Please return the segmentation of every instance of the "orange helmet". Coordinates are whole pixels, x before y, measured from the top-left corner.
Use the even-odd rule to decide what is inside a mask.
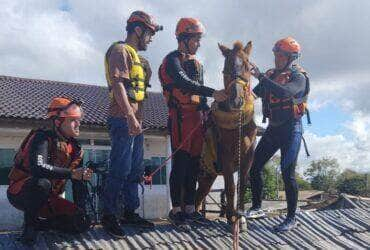
[[[282,52],[288,55],[289,56],[293,56],[294,58],[298,58],[300,55],[301,48],[299,44],[294,38],[290,37],[286,37],[286,38],[281,39],[276,42],[273,48],[273,52]]]
[[[64,97],[54,97],[51,101],[48,106],[47,112],[47,116],[49,119],[52,118],[81,118],[82,116],[81,102],[77,101],[74,101],[68,98]]]
[[[198,19],[192,18],[181,18],[178,22],[176,28],[176,36],[178,39],[180,35],[183,34],[203,34],[204,32],[204,28],[202,24]]]
[[[144,24],[147,27],[154,33],[158,31],[163,30],[163,26],[161,25],[159,25],[155,22],[153,17],[146,13],[142,11],[134,11],[132,13],[127,21],[127,24],[135,22],[139,22]]]

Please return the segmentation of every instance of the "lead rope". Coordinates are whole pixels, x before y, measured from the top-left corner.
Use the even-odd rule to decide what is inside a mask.
[[[236,191],[237,198],[236,215],[236,219],[233,226],[233,249],[236,250],[239,248],[239,235],[240,231],[239,220],[240,218],[239,213],[240,201],[241,203],[239,196],[240,192],[240,188],[241,168],[241,150],[242,130],[242,119],[243,115],[242,114],[242,110],[239,110],[239,118],[238,135],[237,156],[238,167],[237,176],[237,193]]]

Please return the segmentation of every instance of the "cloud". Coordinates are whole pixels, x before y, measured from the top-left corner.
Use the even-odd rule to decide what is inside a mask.
[[[131,1],[99,0],[59,1],[37,0],[22,1],[18,0],[0,0],[0,22],[3,26],[0,30],[0,74],[105,85],[103,58],[105,53],[111,42],[124,39],[125,21],[133,10],[140,9],[153,14],[160,23],[164,25],[164,31],[157,34],[147,52],[142,53],[150,60],[154,72],[156,72],[164,56],[177,47],[174,32],[177,20],[181,17],[188,16],[198,17],[204,24],[207,30],[199,52],[199,57],[204,64],[206,84],[216,88],[222,88],[222,76],[223,58],[217,48],[217,42],[221,42],[229,46],[236,40],[253,41],[252,60],[263,70],[273,67],[273,57],[271,49],[277,39],[290,35],[298,39],[303,49],[303,56],[300,62],[310,74],[311,86],[310,105],[313,110],[319,112],[321,108],[329,104],[334,104],[348,113],[347,131],[337,135],[320,137],[311,133],[306,134],[314,158],[325,156],[336,156],[343,165],[359,169],[369,166],[369,130],[370,100],[367,96],[370,89],[370,47],[367,43],[370,39],[368,9],[370,9],[370,1],[362,0],[354,2],[339,0],[270,1],[266,0],[256,1],[210,1],[202,0],[194,1],[166,0],[150,1],[139,0]],[[153,73],[152,90],[157,91],[161,90],[157,75]],[[259,100],[256,104],[256,120],[260,125],[261,105]]]
[[[355,171],[368,172],[370,171],[370,156],[369,152],[370,148],[370,144],[369,140],[363,141],[352,140],[341,134],[325,136],[319,136],[310,132],[306,132],[304,136],[307,142],[311,156],[310,157],[306,157],[302,144],[302,147],[299,155],[298,166],[298,171],[302,174],[312,161],[321,159],[325,157],[333,158],[337,159],[342,170],[347,168]]]
[[[95,82],[97,77],[91,77],[91,72],[96,71],[96,62],[102,60],[102,53],[94,47],[93,39],[89,33],[80,29],[76,23],[72,20],[69,13],[58,9],[47,1],[29,1],[27,5],[21,2],[12,1],[0,8],[0,21],[2,25],[0,32],[0,49],[1,59],[0,63],[1,73],[10,75],[58,80],[81,82]]]

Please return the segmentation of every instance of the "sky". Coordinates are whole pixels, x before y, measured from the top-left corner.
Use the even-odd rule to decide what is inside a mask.
[[[275,41],[286,36],[294,36],[302,46],[302,57],[298,62],[309,72],[311,85],[309,104],[313,124],[309,127],[304,119],[305,135],[311,155],[308,159],[301,149],[297,168],[302,174],[312,160],[330,157],[338,159],[341,169],[347,168],[358,171],[366,172],[370,171],[370,75],[370,16],[367,12],[370,8],[370,1],[362,0],[357,1],[337,0],[291,0],[273,1],[261,0],[251,1],[189,0],[185,1],[171,0],[137,0],[133,1],[99,0],[27,0],[0,0],[0,75],[5,75],[101,85],[106,85],[104,74],[104,54],[111,43],[125,38],[125,23],[132,10],[143,10],[155,16],[156,20],[164,26],[164,30],[155,36],[147,51],[142,54],[149,59],[154,73],[156,72],[164,56],[177,47],[174,31],[178,19],[182,17],[195,17],[200,19],[206,30],[198,56],[204,65],[206,84],[217,89],[223,87],[222,74],[223,58],[217,47],[218,42],[231,47],[234,41],[253,42],[252,60],[264,71],[273,67],[273,55],[271,50]],[[153,74],[151,91],[162,91],[157,76]],[[256,121],[261,126],[261,102],[256,101]]]

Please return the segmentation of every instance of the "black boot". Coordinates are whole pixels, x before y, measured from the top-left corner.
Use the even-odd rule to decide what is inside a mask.
[[[31,216],[25,214],[24,218],[24,224],[22,233],[19,239],[22,243],[28,246],[30,246],[34,245],[37,241],[38,232],[36,229],[36,223],[35,225],[36,219]]]
[[[116,238],[124,238],[125,234],[121,227],[121,226],[117,219],[115,215],[114,215],[107,214],[103,215],[101,222],[105,230],[111,235]]]
[[[127,225],[140,227],[145,228],[154,228],[154,223],[151,222],[139,216],[140,215],[132,211],[126,211],[126,209],[122,218],[121,217],[121,222],[123,225]]]

